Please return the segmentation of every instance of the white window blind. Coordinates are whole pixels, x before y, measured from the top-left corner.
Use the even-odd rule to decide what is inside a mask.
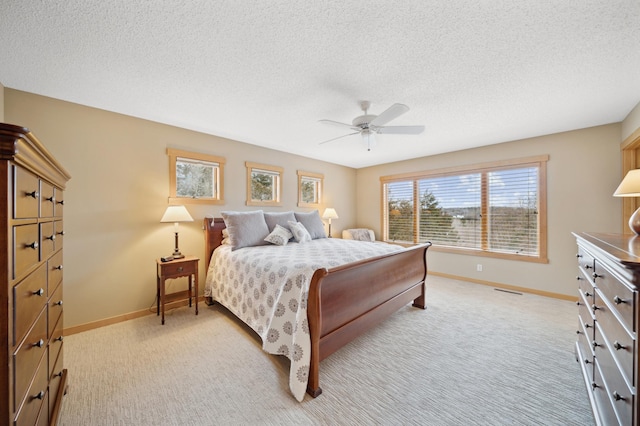
[[[541,233],[546,230],[545,200],[546,182],[540,177],[546,175],[547,155],[533,158],[457,169],[453,171],[438,171],[413,174],[404,179],[400,176],[381,177],[383,194],[383,238],[388,241],[417,243],[429,241],[436,247],[501,254],[509,256],[530,256],[546,262],[546,236]]]

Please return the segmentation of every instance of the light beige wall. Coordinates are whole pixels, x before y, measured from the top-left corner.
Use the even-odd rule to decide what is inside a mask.
[[[4,122],[4,95],[5,89],[1,82],[0,85],[0,122]]]
[[[622,123],[622,140],[625,140],[627,138],[637,130],[640,129],[640,101],[632,110],[625,119]]]
[[[227,160],[224,179],[226,206],[187,206],[195,222],[180,225],[180,248],[183,253],[203,256],[204,248],[202,222],[205,216],[218,216],[221,210],[246,210],[246,160],[284,167],[283,186],[283,207],[268,209],[276,211],[297,210],[297,169],[324,174],[324,205],[335,207],[341,218],[332,223],[334,235],[356,221],[355,188],[356,170],[349,168],[221,138],[104,111],[10,89],[5,89],[6,121],[27,127],[40,139],[72,176],[65,193],[65,237],[64,262],[65,328],[151,308],[155,299],[155,258],[172,253],[174,244],[173,225],[158,223],[166,208],[169,188],[167,146],[222,156]],[[182,290],[186,279],[172,284],[168,291]],[[204,283],[204,261],[200,261],[200,282]]]
[[[373,228],[379,236],[381,227],[380,207],[381,199],[380,176],[524,157],[549,153],[547,198],[548,202],[548,264],[539,264],[466,255],[458,255],[431,250],[428,255],[429,270],[462,277],[568,295],[575,295],[576,247],[571,231],[621,232],[621,201],[612,196],[621,176],[621,161],[620,146],[621,136],[620,123],[603,126],[434,156],[427,157],[362,169],[357,171],[357,185],[358,225]],[[483,264],[483,272],[476,272],[476,264]]]

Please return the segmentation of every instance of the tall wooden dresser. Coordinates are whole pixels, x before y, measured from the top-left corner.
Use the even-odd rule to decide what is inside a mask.
[[[577,332],[576,356],[581,365],[587,392],[598,425],[640,425],[640,408],[637,393],[640,378],[637,335],[640,323],[638,292],[640,281],[640,237],[617,234],[574,233],[578,247],[579,326]]]
[[[67,371],[63,366],[63,287],[62,283],[63,263],[63,211],[65,186],[70,177],[68,173],[51,155],[38,139],[26,128],[0,123],[0,188],[3,192],[0,202],[1,233],[0,268],[6,286],[0,293],[0,341],[3,346],[0,357],[0,425],[44,425],[57,423],[63,395],[66,389]]]

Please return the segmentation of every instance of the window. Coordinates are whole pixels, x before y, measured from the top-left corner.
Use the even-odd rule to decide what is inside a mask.
[[[547,263],[546,236],[546,164],[549,156],[540,156],[532,158],[394,176],[381,177],[383,197],[383,237],[385,241],[412,243],[431,241],[436,250]]]
[[[247,174],[247,205],[260,206],[277,206],[281,205],[282,179],[283,168],[255,163],[246,162]]]
[[[216,156],[173,149],[168,148],[167,152],[170,162],[170,195],[169,202],[179,204],[187,203],[192,204],[224,204],[223,189],[223,180],[225,159]]]
[[[298,171],[298,207],[317,207],[321,202],[322,197],[323,175],[315,173],[300,171]]]

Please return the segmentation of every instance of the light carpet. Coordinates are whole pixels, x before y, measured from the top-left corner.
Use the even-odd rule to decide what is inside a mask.
[[[288,390],[288,360],[262,352],[258,337],[218,304],[210,308],[201,303],[199,316],[186,306],[168,312],[164,327],[156,314],[70,336],[64,339],[65,366],[69,369],[69,390],[64,400],[61,416],[62,426],[91,425],[312,425],[591,425],[595,424],[574,351],[577,310],[575,303],[528,294],[518,295],[471,283],[431,276],[427,279],[427,311],[406,306],[383,323],[324,360],[320,366],[320,385],[324,391],[316,400],[308,396],[298,403]]]

